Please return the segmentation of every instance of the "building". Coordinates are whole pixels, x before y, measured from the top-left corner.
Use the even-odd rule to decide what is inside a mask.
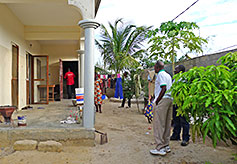
[[[195,57],[191,59],[182,61],[180,62],[176,62],[175,65],[184,65],[187,71],[192,68],[196,66],[197,67],[203,66],[204,67],[211,65],[220,65],[217,62],[219,58],[226,55],[227,53],[232,52],[236,52],[237,50],[236,48],[234,49],[224,51],[220,51],[215,53],[203,55],[204,56]],[[165,64],[165,69],[168,73],[172,75],[172,64]]]
[[[69,64],[77,75],[78,86],[85,88],[85,116],[87,122],[83,122],[84,126],[91,129],[94,125],[93,121],[94,117],[93,112],[93,92],[94,86],[93,82],[94,74],[93,60],[94,38],[94,30],[100,25],[94,19],[100,4],[100,0],[0,0],[0,80],[0,105],[13,105],[20,109],[28,104],[41,103],[48,103],[50,99],[50,94],[51,90],[54,85],[59,86],[60,90],[60,98],[63,98],[63,72]],[[88,82],[84,87],[84,81]],[[84,71],[87,76],[84,78]]]

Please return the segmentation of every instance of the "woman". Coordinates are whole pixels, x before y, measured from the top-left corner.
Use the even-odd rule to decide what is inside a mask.
[[[94,93],[94,101],[96,109],[96,112],[98,112],[98,108],[99,108],[99,112],[102,113],[101,109],[102,99],[102,93],[103,95],[102,90],[102,81],[99,77],[99,76],[95,71],[95,79],[94,86],[95,84]]]

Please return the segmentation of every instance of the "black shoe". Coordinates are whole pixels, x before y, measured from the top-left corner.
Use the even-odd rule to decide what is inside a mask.
[[[187,146],[189,143],[189,141],[182,140],[184,141],[181,142],[181,146]]]
[[[170,138],[171,141],[179,141],[180,139],[180,138],[172,136]]]
[[[118,108],[125,108],[123,106],[119,106]]]

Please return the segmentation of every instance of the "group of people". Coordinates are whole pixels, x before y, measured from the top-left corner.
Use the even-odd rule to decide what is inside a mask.
[[[128,104],[127,108],[131,108],[131,99],[133,95],[132,86],[132,80],[127,71],[123,74],[123,78],[119,77],[110,79],[110,77],[108,80],[110,83],[111,88],[113,85],[115,88],[115,95],[118,94],[122,94],[118,97],[123,98],[121,106],[119,106],[119,108],[124,107],[126,99],[128,99]],[[96,108],[96,112],[98,112],[102,113],[101,107],[102,101],[102,97],[106,91],[103,86],[102,87],[103,82],[100,77],[100,75],[95,72],[95,78],[94,99],[94,103]],[[117,94],[116,92],[117,90]]]
[[[154,115],[153,120],[153,126],[155,142],[156,144],[155,149],[150,150],[150,153],[154,155],[165,155],[170,152],[171,152],[169,145],[170,140],[180,140],[181,127],[183,129],[181,146],[187,146],[189,142],[189,124],[183,116],[177,116],[177,106],[173,105],[173,101],[171,96],[171,92],[169,91],[172,85],[172,80],[171,76],[167,73],[165,72],[164,67],[164,63],[160,61],[158,61],[155,65],[154,67],[156,75],[155,86],[154,95],[155,93],[153,112]],[[176,74],[180,72],[185,72],[185,67],[182,65],[177,65],[174,72]],[[171,126],[172,114],[173,116],[173,124],[174,128],[171,137],[170,136]]]
[[[164,63],[158,60],[154,67],[155,73],[156,75],[154,79],[148,77],[149,82],[155,81],[154,97],[152,97],[149,90],[149,100],[153,102],[153,127],[155,142],[156,144],[155,149],[150,150],[150,153],[154,155],[165,155],[171,151],[169,144],[170,140],[174,140],[178,141],[180,140],[181,128],[183,128],[181,145],[186,147],[189,143],[189,124],[186,120],[184,116],[177,116],[177,105],[173,105],[173,98],[172,100],[170,89],[172,85],[172,79],[170,75],[164,70]],[[94,103],[96,108],[96,112],[102,113],[101,107],[102,103],[102,96],[104,92],[102,85],[103,81],[102,81],[97,73],[95,73],[94,92]],[[122,103],[120,107],[124,107],[126,99],[128,99],[128,108],[132,107],[131,106],[132,90],[131,92],[132,85],[133,87],[132,81],[130,76],[128,76],[128,72],[124,72],[122,81],[123,87],[123,99]],[[68,91],[69,97],[71,94],[71,86],[73,85],[75,76],[70,70],[64,75],[67,80]],[[180,72],[185,72],[185,67],[182,65],[177,65],[174,72],[176,74]],[[173,117],[173,132],[170,137],[171,125],[171,121]]]

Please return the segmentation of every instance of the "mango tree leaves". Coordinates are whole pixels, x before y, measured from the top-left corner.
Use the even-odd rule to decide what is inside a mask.
[[[194,52],[198,53],[202,52],[202,45],[206,44],[207,40],[199,36],[196,36],[194,32],[195,29],[199,29],[198,25],[194,22],[184,22],[184,21],[179,23],[170,21],[161,24],[160,27],[149,31],[147,35],[150,39],[149,41],[150,45],[149,50],[151,54],[150,58],[151,57],[155,56],[163,58],[166,60],[171,60],[172,62],[172,68],[174,68],[174,60],[177,56],[177,52],[181,49],[186,49],[187,53]]]
[[[195,67],[184,73],[175,75],[174,77],[175,81],[171,89],[174,100],[178,107],[178,115],[183,115],[187,116],[190,115],[194,120],[192,127],[193,140],[195,140],[195,136],[201,131],[205,143],[205,137],[208,136],[212,139],[214,148],[216,146],[217,140],[221,140],[225,141],[229,139],[236,140],[237,134],[237,97],[236,74],[236,68],[235,66],[237,62],[237,53],[230,53],[225,56],[220,58],[218,62],[222,63],[222,65],[216,66],[199,67]]]

